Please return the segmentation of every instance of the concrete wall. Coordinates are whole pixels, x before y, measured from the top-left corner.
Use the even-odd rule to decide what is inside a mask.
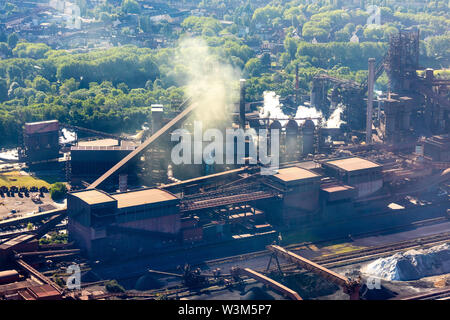
[[[180,214],[173,214],[171,215],[167,215],[148,219],[140,220],[136,220],[123,223],[120,224],[121,226],[128,227],[150,231],[155,231],[168,233],[175,234],[180,231]]]
[[[381,189],[383,185],[383,180],[381,179],[377,179],[379,180],[375,180],[356,184],[352,185],[357,188],[358,194],[358,198],[364,197],[374,193]]]

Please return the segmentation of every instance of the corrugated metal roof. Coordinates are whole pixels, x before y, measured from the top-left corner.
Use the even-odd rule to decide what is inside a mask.
[[[133,191],[122,193],[113,194],[110,196],[118,201],[118,208],[122,208],[141,205],[160,202],[168,201],[173,200],[177,200],[178,198],[169,192],[164,190],[158,189],[145,189],[143,190]]]
[[[335,160],[326,162],[326,164],[333,166],[334,166],[345,171],[354,171],[373,168],[380,168],[382,167],[378,164],[374,162],[364,159],[356,157],[344,159],[339,160]]]
[[[30,293],[38,299],[54,298],[55,297],[60,296],[60,293],[54,288],[50,285],[48,284],[44,284],[39,286],[34,286],[27,289],[28,291],[29,289]]]

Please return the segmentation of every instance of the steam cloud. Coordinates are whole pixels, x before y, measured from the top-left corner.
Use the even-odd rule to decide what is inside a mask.
[[[290,117],[284,113],[281,108],[282,104],[280,104],[279,100],[279,96],[272,91],[265,91],[264,94],[264,105],[260,112],[260,117],[267,117],[279,119],[286,119]],[[303,105],[299,105],[296,112],[295,118],[312,118],[323,117],[322,112],[313,107],[307,107]],[[343,121],[339,118],[343,110],[342,106],[338,106],[332,113],[325,123],[325,127],[330,128],[338,128]],[[280,124],[284,126],[288,120],[281,120]],[[300,120],[296,120],[299,125],[305,121]],[[317,120],[313,120],[316,125],[317,125]]]
[[[176,65],[184,67],[184,77],[185,95],[192,98],[192,102],[198,104],[195,116],[197,120],[201,120],[205,127],[217,127],[224,124],[230,117],[230,108],[239,100],[239,95],[236,89],[240,78],[240,72],[229,65],[221,62],[217,56],[213,54],[205,41],[198,38],[186,38],[181,41],[177,48],[175,58]]]

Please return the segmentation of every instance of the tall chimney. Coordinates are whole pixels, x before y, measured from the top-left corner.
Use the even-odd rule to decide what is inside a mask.
[[[244,79],[240,79],[240,99],[239,106],[240,124],[242,129],[245,130],[245,125],[246,121],[245,114],[245,84],[246,80]]]
[[[163,122],[163,113],[164,109],[162,104],[152,104],[151,107],[151,112],[152,120],[151,118],[152,131],[152,135],[156,133],[158,130],[162,128]]]
[[[299,103],[298,99],[299,89],[299,69],[298,64],[296,64],[295,75],[295,102],[297,106]]]
[[[366,126],[366,143],[368,144],[372,143],[372,124],[373,102],[374,80],[374,67],[375,59],[373,58],[369,58],[368,61],[368,94],[367,103]]]

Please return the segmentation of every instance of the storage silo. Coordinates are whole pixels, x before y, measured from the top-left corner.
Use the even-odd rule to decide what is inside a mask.
[[[302,149],[302,154],[303,156],[307,156],[309,154],[313,154],[314,152],[314,136],[315,126],[313,121],[309,119],[307,120],[306,120],[302,127],[302,140],[303,144]]]
[[[286,152],[287,157],[291,159],[295,158],[296,155],[298,151],[298,132],[299,130],[298,125],[296,121],[292,119],[291,119],[286,123],[285,127],[286,133],[286,138],[285,142]]]

